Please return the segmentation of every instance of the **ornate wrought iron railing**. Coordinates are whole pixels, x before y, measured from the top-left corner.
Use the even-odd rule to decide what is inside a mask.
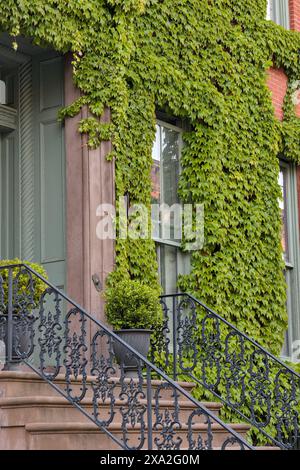
[[[198,396],[208,391],[225,405],[225,409],[249,423],[256,429],[256,436],[260,435],[266,443],[272,443],[283,449],[294,449],[299,445],[300,429],[300,375],[249,337],[194,297],[188,294],[164,295],[161,300],[164,313],[164,323],[161,333],[154,343],[152,349],[152,354],[163,370],[171,375],[174,380],[185,378],[199,384]]]
[[[225,423],[191,395],[188,391],[124,342],[104,325],[97,321],[87,312],[57,288],[25,264],[0,267],[0,340],[5,347],[5,367],[9,368],[21,361],[37,374],[97,426],[102,433],[102,439],[110,438],[121,448],[128,450],[150,449],[165,450],[189,449],[193,450],[212,449],[216,447],[226,450],[233,447],[239,449],[254,449],[251,445],[229,425]],[[136,378],[127,376],[126,361],[134,357],[136,364]],[[115,353],[116,344],[123,352],[121,363],[117,363]]]

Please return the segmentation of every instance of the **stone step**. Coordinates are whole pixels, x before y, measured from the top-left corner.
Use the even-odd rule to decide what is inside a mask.
[[[3,450],[13,448],[17,450],[19,445],[24,446],[26,439],[26,432],[25,427],[27,423],[34,423],[43,422],[52,423],[61,422],[90,423],[89,419],[83,413],[61,396],[53,397],[40,396],[42,397],[10,397],[0,399],[1,426],[0,429],[0,449]],[[179,413],[179,419],[181,423],[187,423],[190,415],[196,408],[191,401],[179,401],[180,412]],[[98,420],[108,420],[110,416],[110,400],[106,400],[103,404],[99,402],[98,411]],[[117,399],[114,404],[114,410],[113,423],[122,421],[121,407],[127,408],[125,401]],[[159,413],[171,412],[174,407],[174,401],[160,399]],[[84,399],[81,404],[86,412],[91,416],[93,412],[93,407],[92,400]],[[211,412],[218,415],[221,405],[218,403],[203,403]],[[155,403],[156,402],[152,401],[152,422],[156,423]],[[193,418],[198,422],[205,423],[205,415]],[[147,407],[147,400],[139,400],[139,405]],[[144,420],[147,421],[147,411],[144,414]]]
[[[255,447],[255,450],[262,451],[272,451],[276,450],[277,451],[282,450],[278,447],[274,446],[269,445],[271,446],[259,446]]]
[[[21,371],[0,371],[0,449],[7,449],[106,449],[118,449],[116,443],[62,396],[50,385],[33,372]],[[125,379],[126,390],[122,390],[119,377],[113,377],[103,383],[112,387],[115,400],[114,406],[115,414],[112,422],[109,426],[109,430],[117,439],[121,440],[123,436],[121,424],[122,420],[121,407],[127,408],[126,403],[128,399],[127,392],[130,396],[141,392],[135,387],[139,384],[137,379]],[[174,408],[174,391],[172,387],[159,380],[151,380],[152,396],[152,412],[154,448],[159,447],[158,443],[164,438],[159,429],[155,429],[156,418],[155,411],[155,395],[159,388],[159,411],[164,419],[168,419]],[[181,393],[178,398],[180,409],[179,420],[181,424],[180,430],[175,424],[173,439],[182,439],[181,448],[188,448],[188,420],[196,408],[190,400]],[[192,420],[193,440],[203,439],[204,443],[207,439],[207,425],[203,416],[194,415]],[[223,427],[214,422],[211,426],[213,437],[213,448],[221,447],[224,440],[231,436]],[[92,386],[95,382],[95,376],[89,376],[86,381],[88,392],[82,402],[85,411],[89,414],[93,411],[93,404],[92,400],[93,392]],[[129,445],[133,447],[138,445],[141,434],[140,424],[128,428]],[[107,419],[110,413],[111,402],[107,399],[104,403],[100,402],[98,407],[99,419]],[[70,385],[73,396],[81,394],[82,379],[73,377]],[[240,435],[245,437],[250,427],[243,424],[235,424],[231,427]],[[222,405],[218,403],[210,403],[204,402],[204,406],[217,416]],[[65,389],[65,375],[58,375],[54,383],[63,390]],[[181,382],[179,384],[186,392],[191,393],[195,383]],[[147,405],[146,400],[140,396],[138,402],[142,405]],[[147,385],[145,381],[142,385],[143,392],[147,395]],[[147,417],[145,412],[144,419],[147,428]],[[147,449],[147,442],[143,447]],[[145,434],[147,440],[147,430]]]
[[[1,426],[8,427],[25,426],[26,423],[43,421],[52,422],[62,421],[75,422],[86,422],[88,418],[72,404],[63,397],[47,397],[42,396],[40,397],[10,397],[0,399],[0,409],[2,412]],[[185,400],[178,401],[179,409],[179,414],[180,422],[186,423],[192,412],[197,408],[191,401]],[[105,400],[105,402],[98,401],[98,419],[107,420],[111,414],[111,400]],[[114,420],[119,422],[121,415],[120,407],[126,408],[126,400],[115,399],[114,408],[115,413]],[[206,402],[202,404],[215,415],[218,416],[222,404],[213,402]],[[172,410],[174,407],[174,401],[161,399],[159,402],[159,412],[166,410]],[[93,405],[92,400],[84,399],[80,404],[89,415],[93,415]],[[152,419],[155,420],[155,401],[152,399]],[[147,407],[147,400],[141,398],[139,405]],[[206,417],[204,415],[197,417],[198,421],[205,422]],[[144,415],[146,417],[146,411]]]
[[[277,450],[275,451],[282,450],[278,447],[272,446],[262,446],[260,447],[255,447],[255,451],[270,451]],[[225,450],[236,451],[240,451],[241,449],[240,447],[235,444],[231,446],[229,445],[228,445]],[[213,450],[219,451],[224,450],[222,447],[214,447]],[[184,450],[188,451],[188,449],[182,449],[180,450]],[[246,448],[243,450],[251,450]]]
[[[0,398],[7,397],[36,396],[57,396],[58,392],[43,379],[33,372],[15,371],[0,371]],[[117,396],[121,393],[120,378],[114,377],[109,379],[106,383],[114,386],[114,395]],[[71,380],[71,386],[74,395],[81,393],[82,382],[82,378],[81,378]],[[53,383],[63,391],[65,391],[66,387],[65,375],[59,374]],[[95,376],[88,376],[86,381],[87,389],[86,397],[91,397],[93,393],[92,390],[92,383],[95,382]],[[189,393],[191,393],[196,384],[189,382],[177,382],[183,389]],[[173,391],[171,386],[170,388],[160,391],[160,397],[163,399],[172,399]],[[154,394],[158,387],[164,383],[159,380],[151,380],[152,392]],[[145,380],[143,386],[143,390],[146,391],[147,385]],[[125,379],[124,383],[128,384],[131,379]],[[135,384],[139,381],[133,378],[133,383]]]
[[[118,445],[107,435],[92,423],[61,422],[53,423],[39,422],[41,423],[28,423],[26,426],[27,437],[26,444],[26,449],[31,450],[82,450],[113,450],[118,449]],[[213,448],[220,448],[226,439],[232,436],[219,425],[215,423],[211,427],[213,438],[212,444]],[[176,443],[178,438],[182,440],[179,448],[188,448],[188,429],[186,425],[177,430],[175,425],[174,432],[171,436],[172,442]],[[141,434],[140,426],[137,425],[135,428],[129,427],[127,432],[128,444],[131,447],[138,445]],[[204,443],[207,439],[207,425],[203,423],[198,423],[193,426],[193,439],[202,438]],[[233,424],[229,425],[244,438],[249,430],[249,426],[242,424]],[[123,436],[121,429],[121,423],[116,423],[108,428],[115,437],[121,440]],[[160,431],[153,429],[153,448],[158,449],[158,442],[163,443],[164,438]],[[143,448],[147,450],[147,434],[145,431],[146,440]],[[165,448],[169,449],[170,442],[167,442]]]

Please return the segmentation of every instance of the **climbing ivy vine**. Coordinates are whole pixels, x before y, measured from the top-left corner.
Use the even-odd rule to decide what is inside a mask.
[[[278,153],[282,151],[289,160],[300,162],[300,124],[295,115],[291,99],[294,81],[300,78],[300,35],[265,20],[266,0],[150,0],[13,0],[7,0],[0,5],[0,28],[12,36],[12,47],[17,48],[18,35],[32,37],[35,44],[51,47],[63,53],[73,52],[74,81],[82,93],[81,97],[61,112],[61,118],[77,115],[83,105],[89,107],[90,117],[81,121],[80,131],[89,134],[89,147],[97,147],[102,140],[112,139],[116,171],[116,196],[128,194],[130,202],[150,204],[151,150],[155,135],[155,110],[159,108],[190,123],[191,131],[185,134],[180,192],[183,202],[205,203],[205,245],[202,250],[193,253],[191,274],[180,279],[182,289],[196,294],[205,302],[275,353],[279,354],[286,325],[285,296],[278,201],[280,194],[278,183]],[[129,276],[157,284],[157,269],[154,243],[150,240],[118,240],[115,277]],[[270,93],[266,84],[267,71],[272,65],[283,68],[289,78],[289,89],[285,102],[285,119],[281,124],[275,119]],[[107,106],[111,111],[111,124],[100,123],[100,117]]]

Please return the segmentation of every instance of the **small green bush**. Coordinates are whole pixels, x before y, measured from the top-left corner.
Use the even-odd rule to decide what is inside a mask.
[[[162,323],[162,311],[157,290],[144,284],[137,280],[127,279],[117,283],[113,286],[107,288],[105,292],[106,308],[106,313],[107,319],[114,329],[151,329],[155,330]]]
[[[43,281],[38,278],[33,276],[34,285],[34,292],[32,301],[30,305],[31,309],[37,307],[39,303],[41,295],[46,290],[47,286]],[[29,295],[28,289],[29,277],[26,272],[22,272],[19,277],[17,293],[18,296],[22,296],[22,294],[28,293]],[[3,281],[1,286],[4,294],[3,303],[5,307],[7,305],[8,283],[8,269],[0,269],[0,275]],[[48,279],[47,273],[41,265],[25,261],[24,262],[26,264],[39,274],[46,279]],[[0,260],[0,268],[4,266],[21,264],[23,261],[16,258],[11,260]],[[13,278],[14,280],[20,271],[17,267],[13,269]],[[6,313],[6,308],[1,308],[0,313]],[[28,299],[30,302],[30,298],[28,295]],[[0,294],[0,301],[2,300]],[[15,311],[16,314],[16,308]]]

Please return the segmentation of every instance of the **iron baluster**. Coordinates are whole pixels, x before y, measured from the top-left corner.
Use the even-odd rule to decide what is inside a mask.
[[[180,316],[178,324],[178,348],[180,360],[177,364],[177,378],[194,381],[201,389],[209,392],[231,410],[233,414],[241,418],[255,428],[265,442],[286,449],[296,448],[300,438],[300,375],[281,360],[270,353],[251,338],[193,296],[188,294],[180,293],[172,295],[163,295],[161,301],[165,304],[176,298],[180,305],[189,305],[190,312]],[[191,322],[195,325],[194,330],[197,337],[194,341]],[[232,445],[231,437],[227,443],[225,447]],[[192,319],[196,311],[196,320]],[[189,343],[191,347],[184,348]]]
[[[8,307],[7,312],[8,310],[7,325],[7,366],[8,370],[13,361],[13,269],[9,267],[8,272]]]
[[[153,426],[152,417],[152,394],[151,373],[151,368],[147,365],[146,369],[147,373],[146,377],[147,383],[147,420],[148,440],[148,450],[153,450],[153,435],[152,430]]]
[[[202,410],[194,410],[190,415],[188,419],[188,436],[189,448],[192,450],[213,450],[213,440],[212,421],[211,417],[205,415]],[[204,419],[206,424],[207,424],[206,439],[199,433],[193,429],[195,426],[194,418],[196,417]]]
[[[189,442],[197,442],[196,446],[203,448],[213,447],[210,423],[215,423],[242,448],[253,449],[251,445],[229,425],[225,423],[162,370],[141,355],[64,293],[25,264],[0,267],[0,336],[5,339],[3,331],[7,319],[13,317],[18,311],[20,320],[12,331],[11,345],[13,352],[16,344],[17,360],[21,360],[26,365],[78,410],[98,428],[103,438],[109,439],[121,448],[129,450],[144,449],[178,450],[195,447],[195,443],[189,447]],[[170,331],[171,321],[165,308],[163,331],[156,346],[156,358],[160,355],[166,368],[171,365],[170,343],[173,339],[173,367],[174,379],[180,374],[180,365],[177,359],[178,351],[178,306],[177,298],[172,300],[173,332]],[[118,365],[114,349],[117,343],[124,351],[124,356],[132,357],[137,366],[136,377],[131,376],[133,370],[125,369],[123,361]],[[201,447],[202,422],[200,435],[193,423],[197,416],[205,421],[206,436]],[[29,347],[24,351],[21,347],[21,335],[26,330],[30,339]],[[193,410],[191,419],[182,412],[181,400]],[[21,289],[21,280],[26,279],[26,289]],[[10,315],[8,315],[8,304],[10,304]],[[14,359],[14,353],[10,353],[10,358]],[[65,313],[64,305],[69,307]],[[194,434],[188,439],[189,432]],[[180,354],[184,355],[184,347]],[[32,317],[32,323],[27,320]]]
[[[173,349],[173,380],[177,380],[177,319],[176,300],[177,300],[175,296],[172,299],[172,323],[173,341],[173,345],[172,343]]]

